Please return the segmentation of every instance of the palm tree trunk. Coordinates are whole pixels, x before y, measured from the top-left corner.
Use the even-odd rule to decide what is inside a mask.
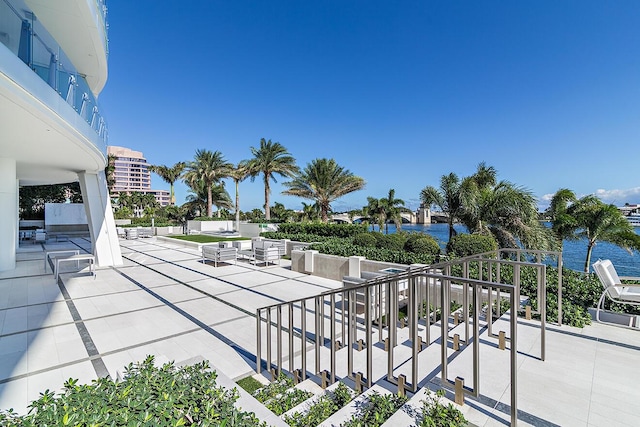
[[[174,182],[171,182],[170,185],[170,205],[173,206],[175,205],[174,186]]]
[[[456,234],[453,224],[453,219],[450,214],[448,221],[449,229],[449,240],[451,240],[453,236],[457,235]]]
[[[266,220],[270,220],[270,214],[269,201],[270,203],[269,196],[270,191],[269,184],[269,175],[265,173],[264,177],[265,191],[265,216]]]
[[[589,240],[585,262],[584,268],[584,272],[587,273],[589,272],[589,269],[592,251],[594,246],[595,246],[595,242],[590,240]]]
[[[212,199],[212,191],[211,186],[209,183],[207,186],[208,189],[207,194],[207,216],[210,217],[212,216],[212,204],[213,206]]]
[[[239,229],[240,216],[239,205],[239,181],[236,181],[235,184],[235,213],[236,227],[236,231],[240,230]]]

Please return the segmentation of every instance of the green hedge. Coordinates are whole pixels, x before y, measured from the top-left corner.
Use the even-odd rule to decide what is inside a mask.
[[[332,241],[321,243],[315,243],[310,246],[310,249],[317,250],[322,253],[346,257],[353,256],[363,256],[370,260],[386,262],[392,263],[407,264],[407,265],[417,263],[430,264],[437,261],[437,257],[429,254],[423,254],[413,253],[402,250],[398,251],[374,247],[365,247],[339,241]]]
[[[498,250],[498,244],[492,236],[487,236],[479,234],[472,234],[462,233],[452,237],[447,244],[447,255],[459,257],[463,257]]]
[[[455,236],[447,243],[446,250],[447,254],[451,256],[464,257],[487,252],[496,250],[498,249],[498,245],[495,239],[491,236],[463,233]]]
[[[313,223],[284,223],[279,225],[278,231],[287,234],[307,234],[330,237],[343,237],[341,238],[351,237],[359,233],[366,232],[368,228],[368,226],[364,224],[335,224]]]
[[[107,378],[99,378],[87,385],[79,385],[76,380],[70,379],[64,385],[64,392],[57,396],[48,390],[30,405],[31,410],[27,415],[19,416],[11,411],[0,413],[0,425],[5,426],[130,426],[145,425],[166,426],[225,425],[241,427],[267,426],[252,413],[242,411],[233,406],[238,398],[237,390],[226,390],[216,385],[217,372],[210,370],[208,362],[177,368],[172,362],[159,367],[154,367],[153,356],[149,356],[142,362],[129,365],[126,369],[124,379],[117,382]]]
[[[260,233],[260,236],[269,239],[288,239],[292,241],[309,243],[314,242],[324,242],[334,240],[338,238],[334,237],[311,234],[301,233],[286,233],[278,231],[278,232],[269,231]]]

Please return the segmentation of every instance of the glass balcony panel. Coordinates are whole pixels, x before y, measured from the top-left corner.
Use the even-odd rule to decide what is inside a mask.
[[[100,113],[99,106],[84,77],[78,73],[64,52],[33,14],[22,7],[17,7],[9,0],[0,0],[0,41],[6,46],[67,102],[91,127],[99,135],[101,142],[100,150],[105,153],[108,133],[105,120]],[[96,4],[106,25],[106,3],[102,0],[96,0]]]

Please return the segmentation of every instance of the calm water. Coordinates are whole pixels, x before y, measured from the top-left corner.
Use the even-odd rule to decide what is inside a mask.
[[[598,259],[610,259],[614,264],[619,275],[624,276],[640,276],[640,253],[636,251],[632,255],[623,249],[611,244],[601,242],[597,244],[592,252],[591,263],[595,262]],[[579,271],[583,271],[586,254],[587,244],[585,239],[580,241],[565,241],[563,251],[563,262],[566,267]],[[402,230],[426,233],[433,236],[443,248],[448,240],[448,224],[412,225],[403,223]],[[466,228],[461,225],[454,225],[455,229],[459,232],[466,232]],[[389,233],[395,232],[395,225],[389,224]],[[640,228],[635,228],[636,233],[640,234]],[[374,229],[378,230],[377,225]]]

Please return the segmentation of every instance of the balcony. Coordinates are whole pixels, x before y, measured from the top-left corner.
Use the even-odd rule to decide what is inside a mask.
[[[44,27],[36,15],[27,9],[23,2],[4,0],[0,0],[0,42],[7,48],[52,89],[85,121],[98,136],[100,144],[100,150],[104,153],[106,149],[108,134],[107,125],[96,98],[87,81],[87,76],[79,72],[74,66],[72,62],[53,37]],[[106,13],[106,7],[103,2],[97,2],[103,5],[99,8]]]

